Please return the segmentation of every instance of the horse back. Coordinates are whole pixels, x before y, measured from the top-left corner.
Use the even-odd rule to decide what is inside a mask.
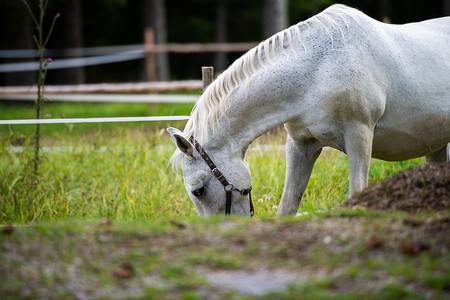
[[[335,36],[342,36],[341,43],[334,41],[334,45],[326,50],[325,61],[318,70],[322,79],[317,89],[321,89],[320,95],[326,96],[322,106],[333,124],[357,121],[373,125],[372,116],[376,116],[372,156],[386,160],[402,160],[427,155],[441,148],[450,141],[450,17],[436,19],[415,23],[400,25],[383,24],[357,11],[342,24],[351,24],[346,31],[335,30]]]

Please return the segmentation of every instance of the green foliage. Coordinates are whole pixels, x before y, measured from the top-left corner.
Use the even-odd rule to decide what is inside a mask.
[[[69,136],[55,135],[61,140],[49,139],[54,148],[44,148],[44,160],[39,181],[33,182],[29,175],[30,166],[28,162],[32,154],[30,140],[26,138],[20,152],[15,152],[10,146],[10,141],[7,137],[1,139],[0,170],[0,223],[27,223],[39,220],[54,220],[70,218],[108,218],[118,220],[152,220],[193,216],[197,214],[187,195],[183,185],[181,174],[173,174],[168,164],[171,156],[175,148],[167,135],[161,135],[159,129],[141,130],[121,128],[104,130],[93,130],[87,137],[80,134]],[[302,203],[300,210],[312,211],[337,207],[347,199],[348,175],[346,156],[334,150],[326,150],[318,160]],[[278,142],[272,142],[273,151],[260,152],[257,145],[249,150],[247,157],[252,173],[255,209],[259,217],[274,216],[283,189],[285,161],[283,151],[278,150]],[[421,160],[414,160],[407,163],[387,163],[375,162],[371,174],[377,174],[371,181],[381,179],[379,173],[387,176],[411,165],[421,163]]]
[[[43,109],[42,114],[44,118],[85,118],[118,117],[149,116],[189,115],[193,105],[189,103],[174,104],[116,103],[49,103],[47,102]],[[59,139],[64,139],[64,136],[76,136],[89,134],[96,131],[104,129],[123,128],[150,128],[159,127],[164,128],[167,122],[154,123],[130,122],[121,124],[113,123],[97,123],[75,124],[51,124],[41,126],[41,131],[43,136]],[[34,108],[30,105],[7,105],[0,103],[0,115],[1,119],[29,119],[34,118]],[[33,128],[28,125],[11,125],[9,126],[0,126],[0,137],[7,138],[9,137],[14,144],[19,144],[25,139],[33,134]],[[183,126],[183,123],[179,122],[171,125],[178,125]]]
[[[411,291],[407,288],[403,286],[399,286],[394,284],[387,284],[383,289],[379,295],[380,299],[407,299],[414,300],[412,299],[422,300],[427,299],[422,295],[418,295]]]
[[[21,125],[0,128],[0,223],[29,223],[38,220],[56,220],[70,218],[109,218],[119,220],[150,220],[187,217],[197,215],[183,186],[181,174],[174,174],[167,165],[175,148],[163,129],[169,126],[184,127],[182,122],[161,123],[119,123],[97,124],[45,125],[42,129],[45,146],[40,180],[33,182],[30,173],[34,142],[31,137],[33,133],[29,126]],[[284,185],[285,169],[285,155],[282,149],[282,132],[274,133],[251,146],[246,158],[252,171],[253,199],[258,218],[275,216]],[[348,191],[348,165],[346,156],[335,150],[325,149],[317,161],[299,210],[309,212],[337,207],[346,200]],[[103,104],[49,103],[44,107],[44,114],[48,117],[96,117],[189,114],[193,104],[153,104]],[[424,163],[422,158],[409,161],[392,163],[373,160],[369,182],[373,183],[411,166]],[[1,105],[1,119],[32,118],[33,107]],[[269,144],[269,151],[260,151],[260,143]]]
[[[121,138],[104,137],[99,130],[93,144],[78,143],[74,141],[63,146],[58,150],[45,153],[45,162],[42,166],[40,181],[34,183],[29,179],[27,161],[30,154],[28,144],[24,144],[22,153],[7,151],[1,153],[1,178],[0,191],[1,223],[26,223],[41,219],[53,220],[71,217],[78,217],[122,219],[156,219],[167,216],[195,214],[183,190],[180,176],[171,173],[166,167],[173,149],[159,145],[159,134],[149,138],[145,136],[132,137],[130,133],[114,132]]]
[[[45,34],[44,31],[44,23],[45,15],[48,3],[48,0],[39,0],[39,14],[34,14],[32,9],[26,0],[22,0],[31,17],[36,27],[37,33],[33,38],[39,53],[39,66],[37,86],[37,95],[35,109],[35,113],[36,119],[40,119],[41,117],[44,98],[44,88],[48,65],[51,60],[50,58],[44,58],[44,51],[47,45],[55,24],[56,20],[60,17],[59,13],[55,15],[51,24],[49,31]],[[33,160],[34,162],[33,172],[34,176],[37,176],[40,162],[40,124],[36,124],[35,135],[35,148]]]

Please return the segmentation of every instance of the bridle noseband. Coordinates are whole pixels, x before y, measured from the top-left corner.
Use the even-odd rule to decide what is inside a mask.
[[[231,207],[232,193],[234,190],[242,194],[240,195],[249,195],[250,211],[250,215],[253,216],[254,214],[254,209],[253,204],[251,198],[251,191],[252,187],[245,189],[238,189],[232,184],[227,181],[225,177],[222,173],[216,166],[209,156],[196,140],[192,136],[189,141],[194,144],[197,151],[207,164],[211,170],[212,174],[217,178],[224,187],[225,193],[226,191],[226,196],[225,215],[229,215],[231,211]]]

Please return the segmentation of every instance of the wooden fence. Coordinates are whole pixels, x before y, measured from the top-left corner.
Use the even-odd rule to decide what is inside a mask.
[[[146,116],[142,117],[124,117],[102,118],[76,118],[54,119],[27,119],[5,120],[0,120],[0,125],[15,125],[38,124],[56,124],[79,123],[96,123],[119,122],[138,122],[161,121],[175,121],[188,120],[190,116]],[[214,76],[213,75],[214,71],[212,67],[202,67],[202,89],[206,88],[213,80]],[[168,98],[179,97],[178,102],[183,102],[196,101],[197,96],[175,95],[164,95]],[[111,102],[110,99],[116,97],[125,97],[122,95],[103,95],[106,96],[101,102]],[[65,95],[68,97],[75,97],[71,100],[78,99],[81,95]],[[36,96],[28,95],[29,101]],[[93,95],[91,97],[97,97],[102,95]],[[119,101],[124,102],[124,98]],[[137,95],[141,97],[146,95]]]
[[[154,81],[155,77],[155,53],[192,53],[215,52],[245,52],[257,45],[255,42],[239,43],[208,43],[204,44],[196,43],[179,44],[181,43],[154,44],[154,36],[152,28],[148,28],[145,32],[145,43],[141,45],[132,45],[88,48],[64,49],[64,53],[75,53],[83,55],[90,55],[90,57],[81,57],[65,59],[59,59],[49,64],[48,69],[55,69],[88,66],[113,63],[145,58],[145,62],[147,78],[151,79],[147,82],[130,83],[104,84],[58,85],[47,85],[45,88],[45,94],[78,93],[154,93],[172,91],[202,90],[202,82],[199,80],[193,80],[162,82]],[[34,94],[38,91],[35,86],[7,86],[5,87],[0,87],[0,99],[6,99],[8,95],[23,95]],[[0,72],[20,72],[38,70],[38,62],[23,62],[21,63],[14,63],[0,64]],[[0,50],[0,58],[35,58],[38,53],[34,50]],[[47,50],[47,55],[57,55],[55,50]]]
[[[200,91],[202,90],[202,80],[188,80],[186,81],[152,82],[128,83],[110,83],[92,84],[70,85],[45,85],[45,95],[54,94],[75,94],[98,93],[146,93],[151,92],[155,93],[159,92],[195,90]],[[37,86],[5,86],[0,88],[0,97],[6,99],[8,95],[22,95],[37,94]]]

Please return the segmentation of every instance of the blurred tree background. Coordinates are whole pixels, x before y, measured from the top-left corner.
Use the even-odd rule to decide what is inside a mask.
[[[128,0],[49,0],[48,26],[53,15],[60,11],[61,15],[47,48],[61,51],[53,59],[77,55],[77,53],[64,53],[64,49],[71,48],[142,44],[144,40],[144,31],[147,26],[155,29],[155,43],[199,43],[222,42],[257,42],[286,27],[304,20],[336,2],[332,0]],[[339,2],[359,9],[375,19],[398,23],[416,22],[427,19],[450,15],[450,0],[341,0]],[[134,82],[146,80],[144,69],[144,59],[133,61],[74,69],[53,70],[48,72],[47,84],[66,84],[112,82]],[[204,65],[214,65],[217,71],[223,70],[243,53],[211,53],[177,54],[158,54],[156,68],[158,80],[180,80],[200,77],[200,67]],[[0,49],[33,49],[33,30],[31,21],[21,0],[0,0]],[[15,73],[0,73],[0,85],[26,85],[35,83],[35,72],[19,72]],[[26,59],[3,59],[0,63],[22,62]],[[37,0],[29,0],[32,7],[37,7]]]

